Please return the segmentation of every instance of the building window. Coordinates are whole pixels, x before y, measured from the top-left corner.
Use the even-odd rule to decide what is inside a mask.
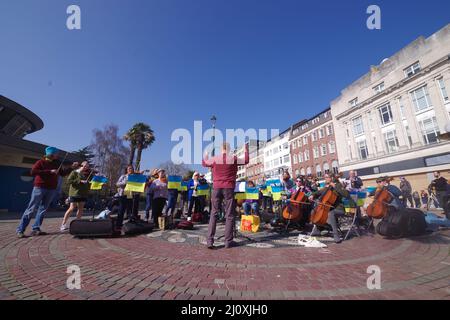
[[[289,149],[289,143],[287,142],[283,144],[283,149],[286,149],[284,150]]]
[[[396,99],[398,100],[398,104],[400,109],[400,114],[402,119],[406,119],[405,110],[402,100],[401,96],[400,98]]]
[[[352,100],[349,102],[350,107],[356,107],[356,106],[358,102],[358,98],[356,98]]]
[[[360,117],[353,119],[353,127],[354,135],[356,136],[360,135],[364,133],[364,130],[363,123],[361,115]]]
[[[326,156],[327,152],[327,146],[326,144],[322,144],[321,147],[321,154],[322,156]]]
[[[313,151],[313,155],[314,159],[317,159],[319,156],[319,148],[316,146],[314,146]]]
[[[449,98],[448,93],[447,93],[445,85],[444,80],[445,79],[441,78],[437,80],[439,88],[440,88],[441,95],[444,101],[444,103],[446,103],[450,101]]]
[[[298,163],[298,159],[297,154],[294,154],[293,157],[293,164],[297,164]]]
[[[317,177],[320,177],[318,178],[322,177],[322,172],[321,167],[322,166],[318,165],[316,167],[316,173]]]
[[[293,135],[297,135],[298,133],[298,128],[293,131]]]
[[[391,130],[393,131],[386,132],[384,135],[386,147],[388,153],[392,153],[398,151],[398,147],[399,145],[395,130]]]
[[[298,155],[298,159],[299,163],[302,163],[303,161],[303,153],[299,153]]]
[[[301,129],[302,127],[302,130],[304,130],[308,128],[308,124],[307,123],[303,125],[302,125]]]
[[[413,100],[416,112],[426,109],[431,107],[431,101],[428,92],[427,87],[426,85],[422,87],[412,92],[411,91],[412,100]]]
[[[336,152],[336,148],[335,143],[336,142],[332,141],[330,142],[329,143],[329,152],[330,154],[334,154]]]
[[[392,122],[393,120],[393,118],[391,108],[389,104],[383,106],[378,109],[379,110],[380,118],[382,125],[386,125]]]
[[[333,126],[331,125],[329,125],[326,127],[327,133],[328,136],[333,134]]]
[[[306,150],[304,153],[304,157],[305,161],[309,161],[310,157],[309,152],[309,150]]]
[[[307,167],[306,173],[307,175],[311,175],[312,174],[312,170],[311,167]]]
[[[339,166],[337,161],[336,160],[332,162],[332,170],[334,174],[338,174],[339,172]]]
[[[323,168],[323,170],[325,174],[329,174],[330,172],[330,168],[328,163],[324,163]]]
[[[305,175],[305,170],[306,169],[302,168],[300,170],[301,175],[305,176],[303,175]]]
[[[277,148],[273,148],[273,151],[272,149],[273,154],[277,154],[278,152],[278,148],[276,147]]]
[[[301,148],[302,146],[302,142],[300,138],[299,140],[298,138],[297,143],[298,148]]]
[[[325,132],[324,128],[320,128],[322,129],[319,129],[319,137],[320,139],[324,138],[325,134]]]
[[[305,136],[303,138],[303,145],[307,145],[308,143],[308,138],[309,137]]]
[[[313,125],[320,122],[320,118],[318,117],[314,119],[313,118],[312,123]]]
[[[317,139],[317,131],[316,131],[312,132],[312,133],[311,137],[312,141],[316,141]]]
[[[273,160],[273,166],[275,167],[280,165],[280,161],[279,158],[277,158]]]
[[[323,116],[325,118],[327,118],[328,117],[329,111],[328,111],[324,113]]]
[[[297,178],[300,174],[300,172],[297,168],[295,171],[295,175]]]
[[[384,84],[384,82],[381,83],[373,88],[373,90],[376,92],[374,93],[379,93],[383,91],[385,87]]]
[[[411,147],[412,145],[412,139],[409,127],[407,124],[405,127],[406,134],[408,139],[409,146]]]
[[[404,70],[405,74],[406,77],[410,77],[414,75],[415,74],[421,70],[419,62],[416,62],[416,63],[410,66]]]
[[[359,154],[359,158],[362,160],[367,159],[368,157],[368,150],[366,142],[366,140],[362,140],[362,141],[357,142],[357,150]]]
[[[439,137],[440,133],[438,125],[436,120],[436,116],[431,118],[425,119],[419,122],[422,132],[423,140],[426,145],[439,142],[438,135]]]
[[[290,161],[290,155],[288,154],[284,156],[283,159],[283,163],[289,163]]]

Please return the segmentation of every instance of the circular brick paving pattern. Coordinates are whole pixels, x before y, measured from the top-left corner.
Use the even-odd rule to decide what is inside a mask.
[[[190,232],[168,231],[156,231],[147,235],[105,239],[76,239],[68,234],[57,233],[60,219],[47,219],[45,223],[46,231],[55,231],[50,235],[17,240],[14,233],[17,221],[0,221],[0,299],[233,299],[450,299],[450,230],[443,230],[425,236],[408,239],[387,240],[378,236],[366,235],[360,238],[355,237],[339,245],[331,244],[325,249],[306,248],[295,245],[295,235],[282,239],[273,239],[251,243],[242,242],[240,246],[230,249],[207,250],[202,243],[207,232],[203,228]],[[81,290],[70,290],[65,286],[68,276],[67,267],[76,264],[81,270]],[[381,289],[368,290],[367,286],[368,266],[378,266],[381,271]]]

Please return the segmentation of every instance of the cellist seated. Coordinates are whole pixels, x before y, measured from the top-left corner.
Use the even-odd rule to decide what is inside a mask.
[[[388,204],[389,207],[394,209],[397,210],[404,208],[403,202],[400,200],[400,196],[402,196],[402,194],[401,190],[397,187],[391,184],[392,178],[385,176],[386,177],[381,177],[376,180],[377,185],[377,189],[375,192],[375,197],[377,193],[378,192],[384,188],[386,188],[389,193],[391,194],[392,198],[392,199]]]
[[[309,198],[310,201],[318,202],[317,199],[319,199],[319,203],[321,198],[325,193],[331,189],[337,194],[337,199],[328,213],[327,223],[332,227],[335,244],[342,242],[339,232],[338,225],[337,216],[341,216],[345,215],[345,211],[343,203],[343,198],[350,198],[350,194],[341,183],[338,178],[331,174],[325,174],[324,178],[325,182],[325,187],[312,194]],[[320,236],[320,232],[317,225],[314,225],[313,229],[310,235],[313,236]]]

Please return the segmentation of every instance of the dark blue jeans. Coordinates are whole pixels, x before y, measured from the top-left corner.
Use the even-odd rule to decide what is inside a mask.
[[[165,212],[166,216],[170,211],[170,215],[173,215],[177,202],[178,196],[178,191],[176,190],[169,190],[168,204],[167,205]]]
[[[147,193],[146,196],[146,200],[145,215],[145,219],[149,219],[150,218],[150,214],[149,213],[152,208],[152,205],[153,193]]]

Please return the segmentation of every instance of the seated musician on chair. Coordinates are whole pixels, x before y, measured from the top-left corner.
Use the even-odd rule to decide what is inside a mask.
[[[304,193],[308,197],[313,194],[312,193],[312,192],[303,176],[299,176],[296,180],[296,185],[295,192],[299,191]],[[313,207],[309,204],[305,205],[305,209],[303,210],[303,214],[301,219],[299,223],[300,227],[304,227],[309,220],[310,216],[310,212],[312,208]]]
[[[259,215],[259,201],[260,201],[262,197],[262,193],[260,191],[259,193],[259,198],[258,200],[254,199],[249,199],[245,200],[243,204],[244,214],[246,215],[250,215],[252,210],[254,215]],[[254,182],[252,181],[248,181],[246,187],[249,188],[254,188],[255,186]]]
[[[392,207],[398,210],[404,208],[403,201],[401,201],[399,197],[403,195],[402,194],[401,190],[397,187],[391,184],[392,178],[386,176],[384,177],[379,178],[376,180],[377,184],[377,188],[380,189],[384,187],[386,187],[389,192],[392,196],[393,200],[389,203],[389,207]]]
[[[309,198],[310,201],[314,201],[321,198],[327,191],[331,190],[336,193],[337,199],[328,213],[327,223],[332,227],[335,244],[342,242],[339,232],[338,225],[337,216],[341,216],[345,215],[345,211],[343,203],[343,198],[351,199],[349,193],[341,183],[338,178],[332,174],[325,174],[324,178],[325,182],[325,187],[312,194]],[[314,226],[310,236],[319,236],[320,232],[317,225]]]

